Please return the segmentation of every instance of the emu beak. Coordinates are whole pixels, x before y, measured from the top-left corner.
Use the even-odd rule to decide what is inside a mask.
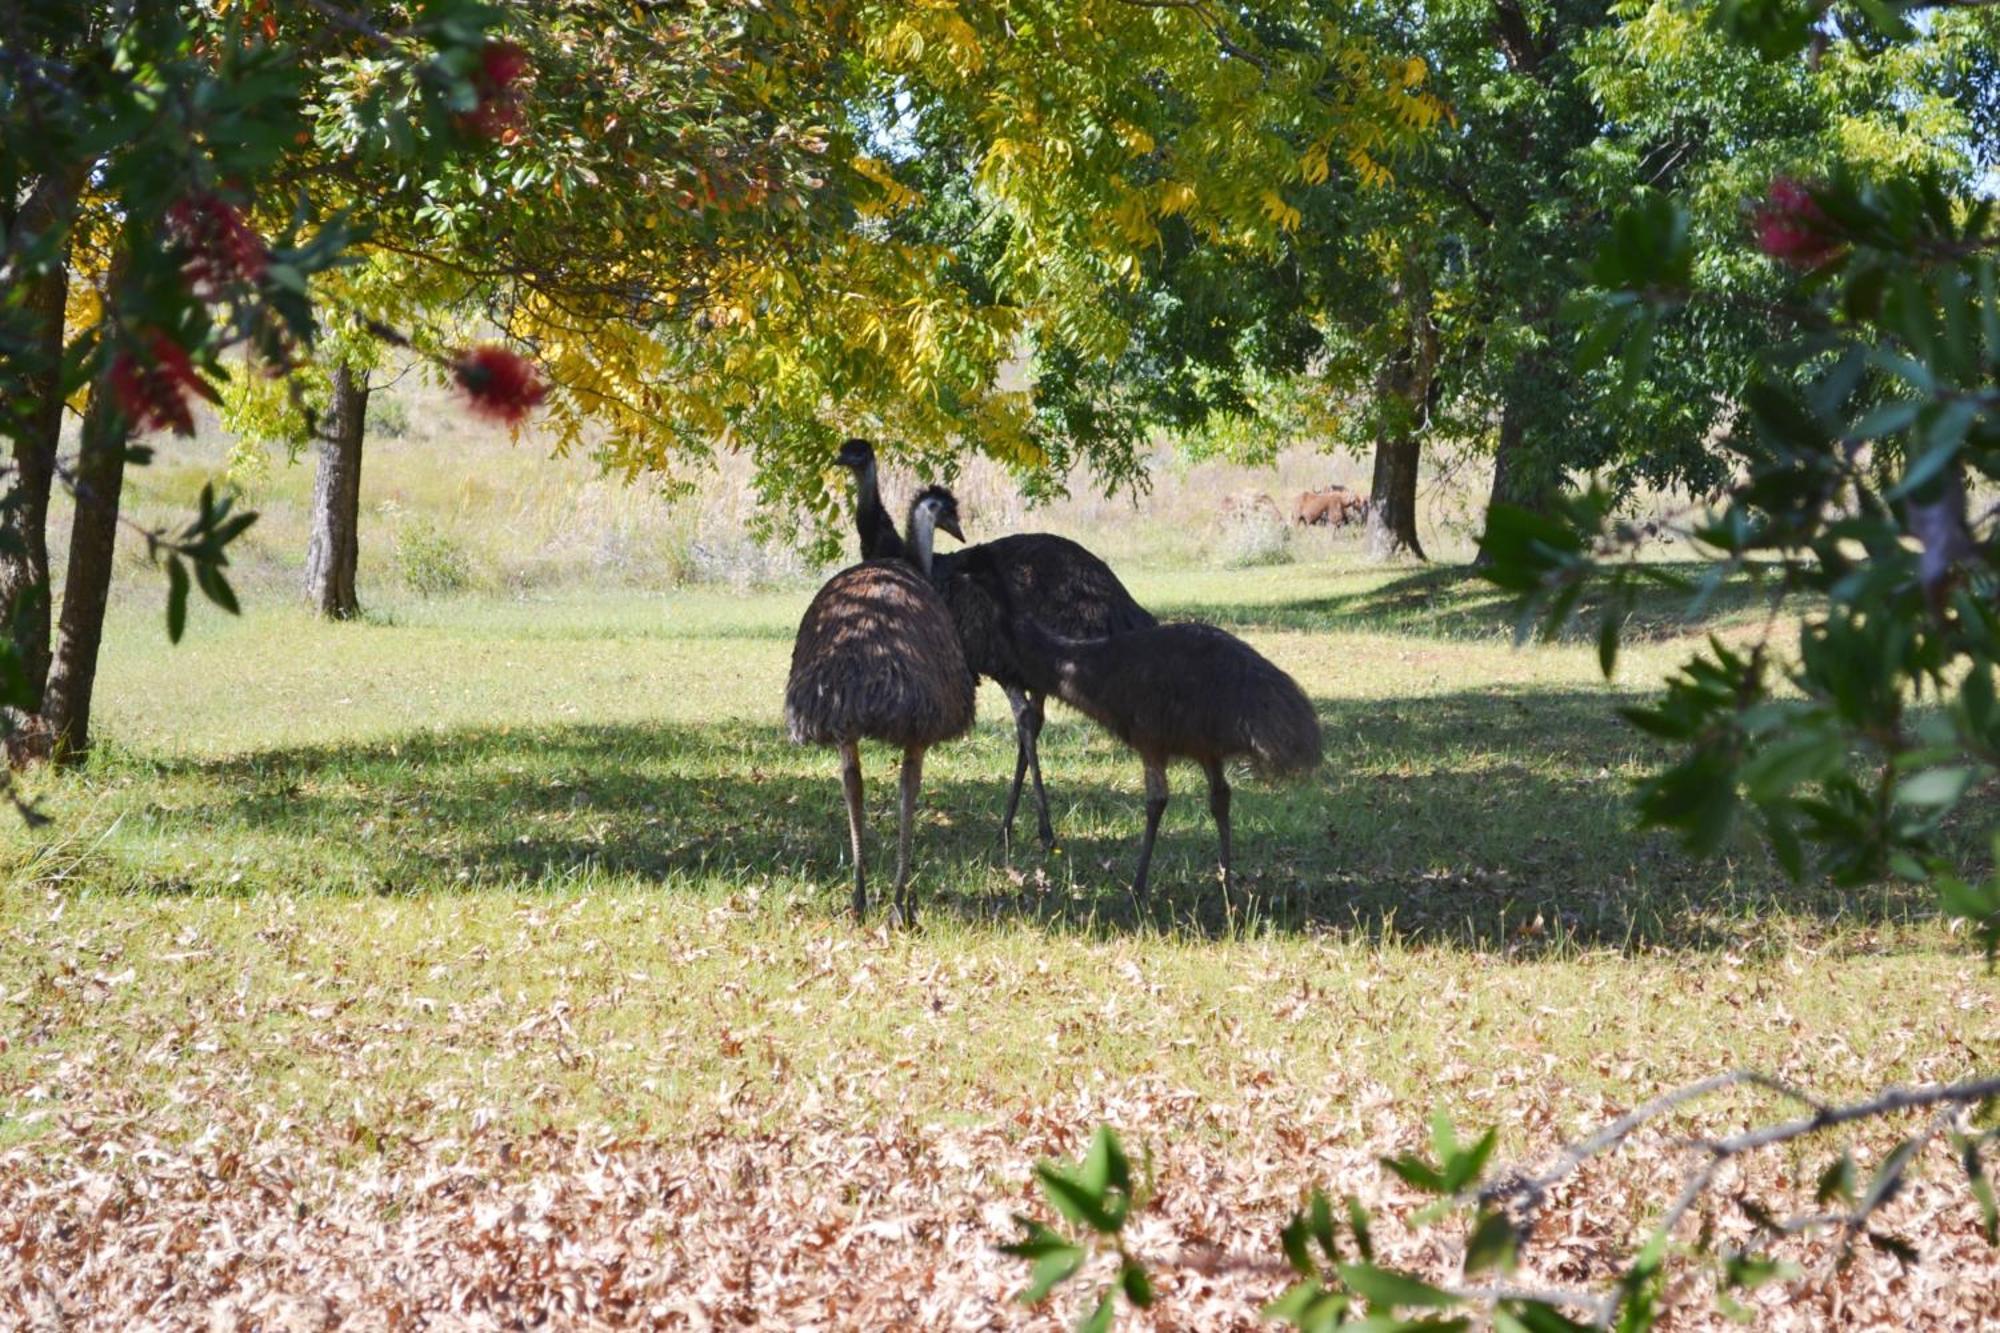
[[[940,528],[962,543],[966,541],[955,516],[948,514],[941,516],[938,523]]]

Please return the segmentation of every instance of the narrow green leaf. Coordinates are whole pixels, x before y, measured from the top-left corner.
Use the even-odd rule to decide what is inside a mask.
[[[1960,1142],[1961,1164],[1966,1174],[1969,1188],[1981,1210],[1983,1234],[1990,1245],[2000,1245],[2000,1202],[1996,1202],[1995,1190],[1981,1159],[1979,1138],[1966,1135]]]
[[[1844,1151],[1820,1174],[1815,1191],[1815,1201],[1823,1206],[1837,1199],[1852,1207],[1857,1178],[1855,1165],[1850,1153]]]
[[[179,644],[185,629],[189,596],[189,576],[184,563],[178,555],[169,555],[167,565],[169,585],[166,612],[166,626],[170,642]]]
[[[1406,1274],[1369,1263],[1338,1264],[1337,1270],[1342,1280],[1350,1290],[1374,1303],[1385,1306],[1448,1309],[1462,1303],[1459,1297]]]
[[[1314,1189],[1309,1202],[1309,1219],[1311,1232],[1328,1262],[1336,1262],[1339,1257],[1336,1246],[1336,1226],[1329,1200],[1322,1191]]]
[[[1119,1283],[1127,1298],[1137,1308],[1148,1308],[1153,1304],[1154,1290],[1147,1270],[1135,1260],[1127,1258],[1120,1267]]]
[[[1407,1154],[1394,1158],[1381,1158],[1382,1164],[1406,1182],[1416,1188],[1438,1194],[1449,1193],[1443,1176],[1434,1167],[1413,1155]]]
[[[1280,1234],[1281,1248],[1289,1265],[1300,1275],[1311,1278],[1318,1270],[1312,1259],[1308,1243],[1309,1235],[1309,1224],[1304,1212],[1295,1214],[1282,1229]]]
[[[1514,1266],[1519,1237],[1511,1221],[1499,1211],[1484,1211],[1476,1223],[1467,1242],[1463,1270],[1468,1276],[1487,1271],[1510,1272]]]
[[[1949,766],[1929,769],[1898,782],[1895,792],[1897,802],[1904,805],[1938,807],[1955,805],[1977,776],[1977,771],[1969,766]]]
[[[1372,1239],[1372,1227],[1369,1213],[1356,1197],[1349,1195],[1346,1200],[1346,1206],[1350,1228],[1355,1240],[1356,1247],[1364,1261],[1373,1263],[1375,1255]]]

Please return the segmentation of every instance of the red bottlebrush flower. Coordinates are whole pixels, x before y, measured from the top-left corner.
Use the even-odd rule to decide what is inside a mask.
[[[1801,267],[1817,267],[1833,257],[1844,245],[1808,188],[1797,181],[1781,178],[1773,181],[1765,205],[1756,212],[1754,220],[1758,246],[1767,256]]]
[[[178,435],[193,435],[194,427],[187,399],[188,392],[212,396],[184,349],[165,333],[155,330],[145,337],[144,355],[129,349],[118,352],[109,371],[109,383],[120,409],[136,432],[169,427]]]
[[[546,397],[546,387],[533,365],[521,356],[497,345],[484,345],[462,354],[452,365],[454,376],[467,395],[474,412],[512,426],[519,424]]]
[[[516,85],[529,68],[528,55],[524,48],[510,41],[492,41],[482,47],[477,65],[469,76],[479,100],[474,110],[461,117],[461,123],[473,132],[487,138],[496,138],[518,125],[519,107]]]
[[[169,230],[186,257],[183,270],[196,294],[210,300],[236,283],[253,283],[262,278],[269,264],[269,254],[260,235],[244,221],[238,209],[216,194],[208,193],[187,196],[168,208],[166,218]]]

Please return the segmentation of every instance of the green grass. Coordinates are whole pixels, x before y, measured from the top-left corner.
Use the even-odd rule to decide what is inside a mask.
[[[586,1139],[621,1170],[700,1161],[731,1142],[783,1177],[801,1132],[950,1156],[969,1177],[927,1174],[926,1227],[1020,1195],[1025,1162],[1111,1120],[1211,1186],[1253,1253],[1302,1179],[1281,1167],[1276,1194],[1253,1166],[1310,1158],[1338,1190],[1380,1198],[1371,1154],[1413,1141],[1432,1108],[1503,1128],[1502,1156],[1534,1155],[1658,1089],[1740,1064],[1766,1068],[1832,1096],[1989,1067],[2000,1038],[2000,989],[1914,890],[1791,887],[1749,841],[1706,863],[1630,826],[1626,791],[1660,753],[1611,715],[1712,629],[1731,635],[1764,612],[1741,596],[1700,627],[1650,605],[1615,685],[1602,684],[1587,642],[1514,650],[1505,607],[1464,575],[1303,564],[1229,572],[1135,572],[1134,592],[1165,611],[1227,622],[1302,680],[1326,727],[1328,761],[1312,780],[1279,789],[1244,783],[1236,799],[1239,899],[1225,906],[1213,880],[1213,834],[1193,771],[1178,770],[1148,911],[1125,893],[1142,813],[1139,764],[1074,714],[1056,711],[1044,740],[1061,853],[999,846],[997,822],[1014,748],[1005,704],[989,686],[973,736],[932,752],[916,849],[923,930],[856,929],[846,917],[845,833],[832,754],[785,743],[779,710],[792,630],[808,591],[579,592],[550,600],[377,598],[363,623],[328,626],[266,601],[239,621],[199,612],[179,649],[165,646],[153,600],[129,595],[115,611],[99,686],[101,750],[81,773],[31,778],[52,828],[0,833],[0,1204],[32,1198],[48,1217],[89,1217],[97,1171],[181,1226],[293,1227],[312,1208],[451,1238],[472,1224],[449,1196],[380,1186],[478,1166],[490,1189],[591,1178],[566,1155]],[[880,1149],[847,1149],[796,1186],[872,1226],[883,1209]],[[220,1142],[285,1164],[305,1194],[211,1191]],[[893,832],[892,756],[866,753],[877,893]],[[1662,1184],[1656,1155],[1619,1178],[1617,1216],[1639,1216]],[[839,1281],[884,1291],[910,1255],[888,1245]],[[671,1196],[669,1211],[736,1208],[726,1183]],[[1701,1113],[1712,1127],[1746,1112],[1741,1099]],[[1369,1144],[1342,1167],[1312,1154]]]
[[[389,893],[631,886],[710,897],[762,882],[833,911],[847,870],[831,756],[784,742],[778,709],[801,593],[712,593],[600,594],[558,602],[461,600],[408,604],[361,625],[324,626],[288,609],[260,609],[241,622],[203,616],[179,651],[163,651],[148,607],[121,608],[102,687],[105,752],[87,773],[46,792],[57,832],[16,842],[0,864],[17,882],[135,893]],[[1134,578],[1137,593],[1167,611],[1230,623],[1299,677],[1319,703],[1330,758],[1318,776],[1296,786],[1248,790],[1238,806],[1243,901],[1226,905],[1212,887],[1213,832],[1192,771],[1163,831],[1160,900],[1141,917],[1125,892],[1140,806],[1138,763],[1080,717],[1059,711],[1044,739],[1061,854],[1002,853],[996,829],[1014,742],[1005,705],[989,687],[974,737],[936,751],[928,765],[920,876],[933,912],[974,922],[1019,917],[1056,930],[1331,931],[1475,947],[1695,948],[1735,939],[1766,952],[1847,930],[1897,931],[1928,914],[1925,900],[1891,888],[1835,894],[1781,884],[1753,845],[1725,862],[1694,864],[1660,837],[1632,833],[1623,793],[1660,753],[1611,715],[1623,693],[1600,684],[1586,648],[1510,649],[1504,608],[1467,576],[1288,568]],[[1654,672],[1683,645],[1657,636],[1628,659],[1626,680]],[[893,793],[889,756],[870,754],[874,821],[884,827]]]

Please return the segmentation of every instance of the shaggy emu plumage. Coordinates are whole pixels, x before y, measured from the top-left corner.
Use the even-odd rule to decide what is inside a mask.
[[[860,540],[861,555],[864,560],[907,558],[906,547],[893,519],[880,500],[876,458],[872,444],[864,439],[852,438],[845,441],[835,462],[854,473],[856,485],[856,524]]]
[[[931,745],[965,734],[974,720],[974,683],[941,597],[919,572],[903,561],[869,561],[835,574],[816,595],[799,625],[785,697],[785,715],[792,740],[839,747],[853,861],[853,906],[857,919],[866,919],[862,785],[858,743],[865,738],[903,748],[894,911],[905,925],[915,922],[914,896],[908,892],[911,826],[921,782],[923,756]]]
[[[1217,627],[1193,623],[1162,624],[1107,638],[1083,639],[1052,634],[1013,600],[1002,572],[972,549],[961,564],[960,576],[987,590],[1006,617],[1003,623],[1030,689],[1055,695],[1097,721],[1140,755],[1145,768],[1146,825],[1133,884],[1134,895],[1143,899],[1159,823],[1168,802],[1167,763],[1179,757],[1200,763],[1208,779],[1210,809],[1217,826],[1225,896],[1232,884],[1229,761],[1245,758],[1262,777],[1283,777],[1307,774],[1322,761],[1322,732],[1310,701],[1294,680],[1244,642]]]
[[[1154,626],[1159,622],[1135,600],[1103,561],[1074,541],[1050,534],[1016,534],[951,553],[932,554],[927,545],[918,550],[914,522],[911,529],[912,557],[942,591],[972,671],[997,682],[1009,700],[1017,728],[1017,762],[1003,817],[1003,837],[1009,839],[1026,775],[1032,775],[1040,842],[1046,850],[1055,842],[1039,761],[1038,742],[1045,720],[1046,690],[1033,683],[995,594],[965,572],[975,567],[989,573],[1014,606],[1025,609],[1056,635],[1082,639],[1100,639]],[[911,509],[934,501],[955,520],[957,502],[947,489],[932,486],[918,495]]]

